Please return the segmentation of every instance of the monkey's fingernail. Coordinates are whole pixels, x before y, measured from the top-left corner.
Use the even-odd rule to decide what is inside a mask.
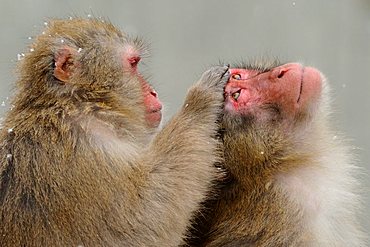
[[[239,74],[234,74],[233,73],[232,78],[236,80],[241,80],[241,75]]]

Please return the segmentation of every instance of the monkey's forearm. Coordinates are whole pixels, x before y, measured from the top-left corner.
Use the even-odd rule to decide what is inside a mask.
[[[150,154],[153,166],[153,174],[157,173],[161,173],[170,169],[172,173],[176,173],[185,180],[184,183],[191,181],[200,180],[199,184],[205,184],[208,186],[210,179],[214,174],[210,173],[217,158],[216,151],[218,143],[214,137],[218,128],[217,123],[223,102],[222,85],[228,80],[227,67],[220,67],[208,71],[204,74],[198,83],[190,89],[182,109],[162,130],[153,141],[150,150]],[[189,169],[188,173],[183,171]]]
[[[214,68],[206,72],[197,84],[190,89],[182,109],[162,130],[154,139],[151,146],[149,157],[154,160],[153,171],[158,171],[161,169],[174,169],[179,166],[181,167],[181,174],[186,167],[201,167],[213,165],[215,151],[217,147],[217,142],[214,138],[218,127],[217,123],[223,102],[223,85],[228,79],[228,66]],[[165,164],[162,163],[165,159]]]

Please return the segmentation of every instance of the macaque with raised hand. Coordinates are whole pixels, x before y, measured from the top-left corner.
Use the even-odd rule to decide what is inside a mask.
[[[76,19],[70,20],[52,20],[43,34],[37,37],[30,51],[21,62],[16,94],[13,102],[14,108],[6,115],[0,135],[0,216],[0,242],[2,247],[21,246],[33,247],[40,246],[177,246],[183,243],[183,238],[194,212],[198,210],[201,202],[205,199],[214,179],[218,176],[214,164],[217,160],[217,122],[223,105],[223,89],[229,77],[228,67],[215,67],[207,71],[189,91],[183,107],[160,131],[155,130],[161,120],[161,104],[156,93],[136,68],[144,50],[142,42],[137,39],[132,39],[109,23],[96,19]]]
[[[358,210],[359,202],[356,175],[356,167],[349,148],[336,136],[329,121],[329,99],[327,82],[318,70],[295,63],[283,64],[272,63],[268,65],[248,66],[230,69],[231,77],[225,89],[225,103],[220,134],[223,141],[224,155],[223,169],[227,171],[228,175],[223,184],[218,187],[218,197],[207,202],[189,241],[191,246],[253,246],[264,247],[295,246],[332,247],[364,246],[363,237],[356,214]]]

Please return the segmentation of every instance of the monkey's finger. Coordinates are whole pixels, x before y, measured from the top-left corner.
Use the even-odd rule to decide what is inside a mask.
[[[209,87],[214,87],[218,89],[224,86],[230,77],[229,68],[228,66],[215,66],[204,72],[199,82],[202,85]]]

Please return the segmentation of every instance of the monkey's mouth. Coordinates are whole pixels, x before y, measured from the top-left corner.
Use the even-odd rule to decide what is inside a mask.
[[[304,76],[305,68],[306,67],[302,66],[301,76],[300,83],[300,88],[298,97],[297,102],[298,104],[301,98],[303,88]]]
[[[161,114],[161,109],[157,110],[152,110],[147,113],[149,114]]]
[[[146,119],[149,125],[150,126],[155,128],[158,127],[162,119],[162,111],[160,110],[154,110],[146,113]]]
[[[160,110],[155,110],[148,112],[148,115],[159,116],[161,117],[162,115],[162,111]]]

